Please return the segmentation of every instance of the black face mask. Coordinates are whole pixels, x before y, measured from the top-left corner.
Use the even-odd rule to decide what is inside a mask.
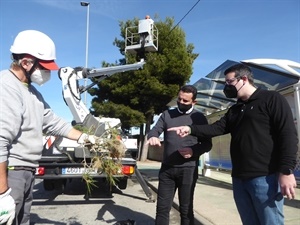
[[[226,84],[223,90],[224,93],[227,98],[236,98],[237,96],[238,91],[237,90],[235,86],[236,85],[228,85]]]
[[[223,90],[224,93],[227,98],[237,98],[237,94],[240,89],[246,84],[244,82],[243,84],[237,91],[236,87],[237,83],[234,85],[230,85],[226,84]]]
[[[192,104],[183,104],[179,102],[177,102],[178,109],[183,113],[185,113],[192,108]]]

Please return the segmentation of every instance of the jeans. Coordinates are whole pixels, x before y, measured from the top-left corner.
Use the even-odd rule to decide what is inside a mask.
[[[243,179],[233,178],[233,189],[234,199],[243,224],[244,225],[283,225],[284,223],[283,206],[284,200],[283,196],[280,191],[278,180],[278,175],[273,174],[271,175],[265,176],[249,179]]]
[[[163,164],[159,172],[159,180],[157,201],[156,212],[156,216],[155,225],[169,225],[169,214],[173,203],[173,199],[176,191],[178,189],[179,208],[181,219],[181,225],[194,225],[193,201],[194,195],[194,191],[196,183],[198,176],[198,166],[190,167],[172,167],[164,165]]]

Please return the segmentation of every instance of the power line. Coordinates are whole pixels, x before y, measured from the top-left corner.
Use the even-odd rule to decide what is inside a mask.
[[[201,0],[198,0],[192,7],[183,17],[171,30],[169,33],[170,34],[183,20],[195,7]]]

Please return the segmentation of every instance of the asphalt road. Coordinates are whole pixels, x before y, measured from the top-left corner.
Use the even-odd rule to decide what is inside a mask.
[[[31,221],[30,225],[73,225],[116,224],[117,222],[130,219],[135,221],[137,225],[154,225],[156,202],[148,202],[149,199],[136,179],[128,179],[128,187],[124,190],[114,189],[113,194],[109,190],[103,183],[99,184],[99,188],[93,190],[92,194],[88,199],[86,196],[86,188],[84,183],[79,180],[74,180],[67,184],[63,194],[59,191],[45,191],[41,182],[42,180],[37,179],[34,189],[34,200],[31,212]],[[176,209],[172,209],[170,215],[171,220],[170,224],[175,225],[179,225],[180,217],[178,212]],[[156,194],[151,191],[153,195],[153,200],[156,200]]]

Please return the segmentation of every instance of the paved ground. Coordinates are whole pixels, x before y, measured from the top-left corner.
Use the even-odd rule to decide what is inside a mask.
[[[197,225],[242,225],[233,199],[232,192],[231,178],[229,173],[213,170],[209,170],[204,176],[200,175],[197,184],[195,191],[194,204],[195,217],[197,221]],[[152,190],[156,192],[158,185],[158,181],[157,176],[161,163],[156,161],[148,161],[143,162],[138,161],[137,164],[140,172],[145,178],[147,183]],[[289,200],[285,199],[284,211],[285,215],[285,225],[300,225],[300,186],[297,189],[297,198],[293,200]],[[178,208],[178,200],[176,196],[174,199],[174,206]]]

